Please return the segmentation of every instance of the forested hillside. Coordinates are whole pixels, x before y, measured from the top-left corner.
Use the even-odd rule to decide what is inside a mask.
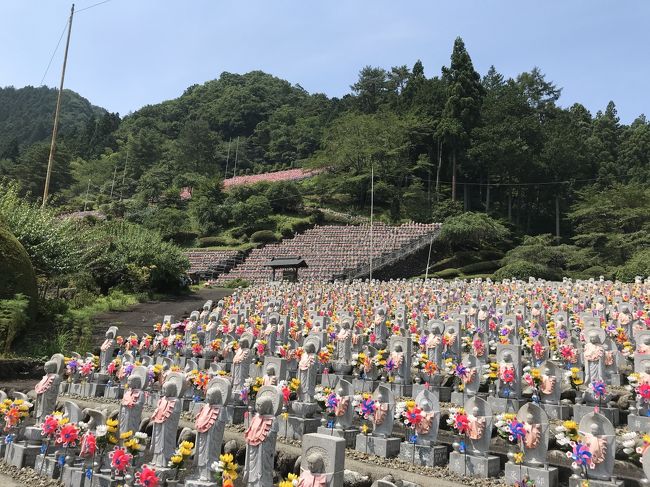
[[[268,231],[264,239],[283,237],[334,214],[344,221],[369,214],[371,176],[374,171],[375,218],[386,221],[439,221],[468,212],[483,213],[505,225],[503,251],[522,241],[524,235],[553,234],[552,243],[576,244],[585,250],[573,264],[539,264],[563,271],[595,267],[616,269],[631,259],[642,245],[647,227],[645,185],[650,179],[650,125],[642,114],[628,126],[619,122],[614,101],[593,114],[574,100],[561,99],[561,89],[537,67],[508,79],[494,67],[484,74],[477,73],[461,39],[455,40],[448,67],[423,66],[363,67],[347,95],[340,99],[308,93],[298,85],[259,71],[242,74],[223,73],[219,79],[192,86],[176,99],[144,107],[124,118],[100,111],[81,98],[69,94],[64,100],[62,134],[57,152],[52,185],[53,203],[61,212],[96,208],[108,215],[142,225],[184,245],[246,245],[256,232]],[[19,182],[22,193],[35,200],[42,192],[55,92],[46,88],[0,89],[0,156],[0,173]],[[318,176],[299,182],[266,183],[224,191],[221,181],[231,176],[273,171],[292,167],[316,167],[324,169]],[[590,210],[599,195],[610,195],[611,215],[599,220]],[[616,241],[634,242],[632,246],[615,253]],[[629,211],[635,216],[624,222],[609,221]],[[180,198],[182,188],[191,189],[191,198]],[[34,101],[48,93],[50,104]],[[625,194],[643,195],[636,198],[613,198]],[[24,110],[17,101],[28,97]],[[42,123],[46,134],[37,136]]]

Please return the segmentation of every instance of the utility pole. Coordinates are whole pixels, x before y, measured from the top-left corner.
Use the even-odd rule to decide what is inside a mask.
[[[122,182],[120,190],[120,201],[122,201],[123,196],[123,192],[125,181],[126,173],[128,162],[129,152],[129,148],[127,144],[127,148],[126,159],[123,174]]]
[[[236,152],[235,157],[234,170],[233,177],[237,176],[236,175],[236,173],[238,158],[238,151],[239,141],[239,137],[237,137],[236,142]]]
[[[111,186],[110,197],[112,201],[114,187],[115,183],[116,176],[117,170],[117,162],[115,165],[113,178],[112,179],[112,184]]]
[[[371,204],[370,227],[370,258],[369,279],[372,280],[373,266],[373,226],[374,204],[374,163],[371,166]]]
[[[229,140],[227,154],[227,161],[224,176],[224,180],[227,179],[227,175],[229,163],[230,153],[231,143],[232,139],[230,138]]]
[[[42,205],[44,207],[47,202],[53,162],[56,146],[56,140],[58,129],[59,116],[61,104],[65,73],[66,69],[73,17],[74,13],[74,4],[72,4],[68,25],[68,30],[64,56],[64,60],[57,99],[55,113],[51,144],[49,155]]]
[[[86,194],[84,202],[84,206],[83,211],[85,212],[87,208],[87,204],[89,195],[89,191],[91,183],[91,179],[89,177]]]

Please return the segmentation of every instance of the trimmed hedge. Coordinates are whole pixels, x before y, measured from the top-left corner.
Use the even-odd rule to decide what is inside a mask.
[[[451,279],[460,276],[461,273],[458,269],[450,268],[449,269],[445,269],[436,273],[435,274],[436,277],[444,279]]]
[[[540,278],[547,280],[561,280],[561,274],[556,270],[543,265],[524,261],[515,261],[497,270],[494,274],[494,280],[513,279],[517,279],[526,280],[530,277]]]
[[[204,237],[198,239],[198,246],[202,248],[208,247],[223,246],[229,246],[229,241],[222,237]]]
[[[463,274],[468,275],[483,273],[487,271],[493,271],[497,270],[501,266],[500,261],[492,260],[480,262],[470,264],[460,268],[460,270]]]
[[[251,242],[262,243],[274,243],[278,241],[278,239],[273,231],[269,230],[261,230],[252,234],[250,238]]]

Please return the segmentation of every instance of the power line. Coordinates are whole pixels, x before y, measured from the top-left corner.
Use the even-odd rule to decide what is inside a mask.
[[[81,13],[82,12],[90,9],[95,7],[109,2],[113,0],[105,0],[92,5],[91,5],[82,9],[77,10],[77,13]]]
[[[39,84],[39,86],[43,85],[43,82],[47,74],[58,49],[65,33],[68,25],[68,21],[66,21],[63,28],[59,39],[54,50],[48,63],[42,78]]]

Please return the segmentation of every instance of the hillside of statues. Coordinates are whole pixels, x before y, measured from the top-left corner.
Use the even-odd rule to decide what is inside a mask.
[[[184,317],[164,316],[144,337],[130,333],[127,326],[109,328],[94,354],[53,355],[45,365],[45,375],[30,393],[0,392],[0,406],[5,422],[0,450],[6,464],[31,469],[68,487],[164,486],[211,487],[267,487],[420,486],[435,485],[435,478],[450,485],[514,485],[524,487],[618,487],[647,484],[650,467],[650,281],[639,278],[633,283],[598,281],[409,281],[329,283],[275,283],[239,290]],[[295,461],[282,461],[287,451],[297,452]]]

